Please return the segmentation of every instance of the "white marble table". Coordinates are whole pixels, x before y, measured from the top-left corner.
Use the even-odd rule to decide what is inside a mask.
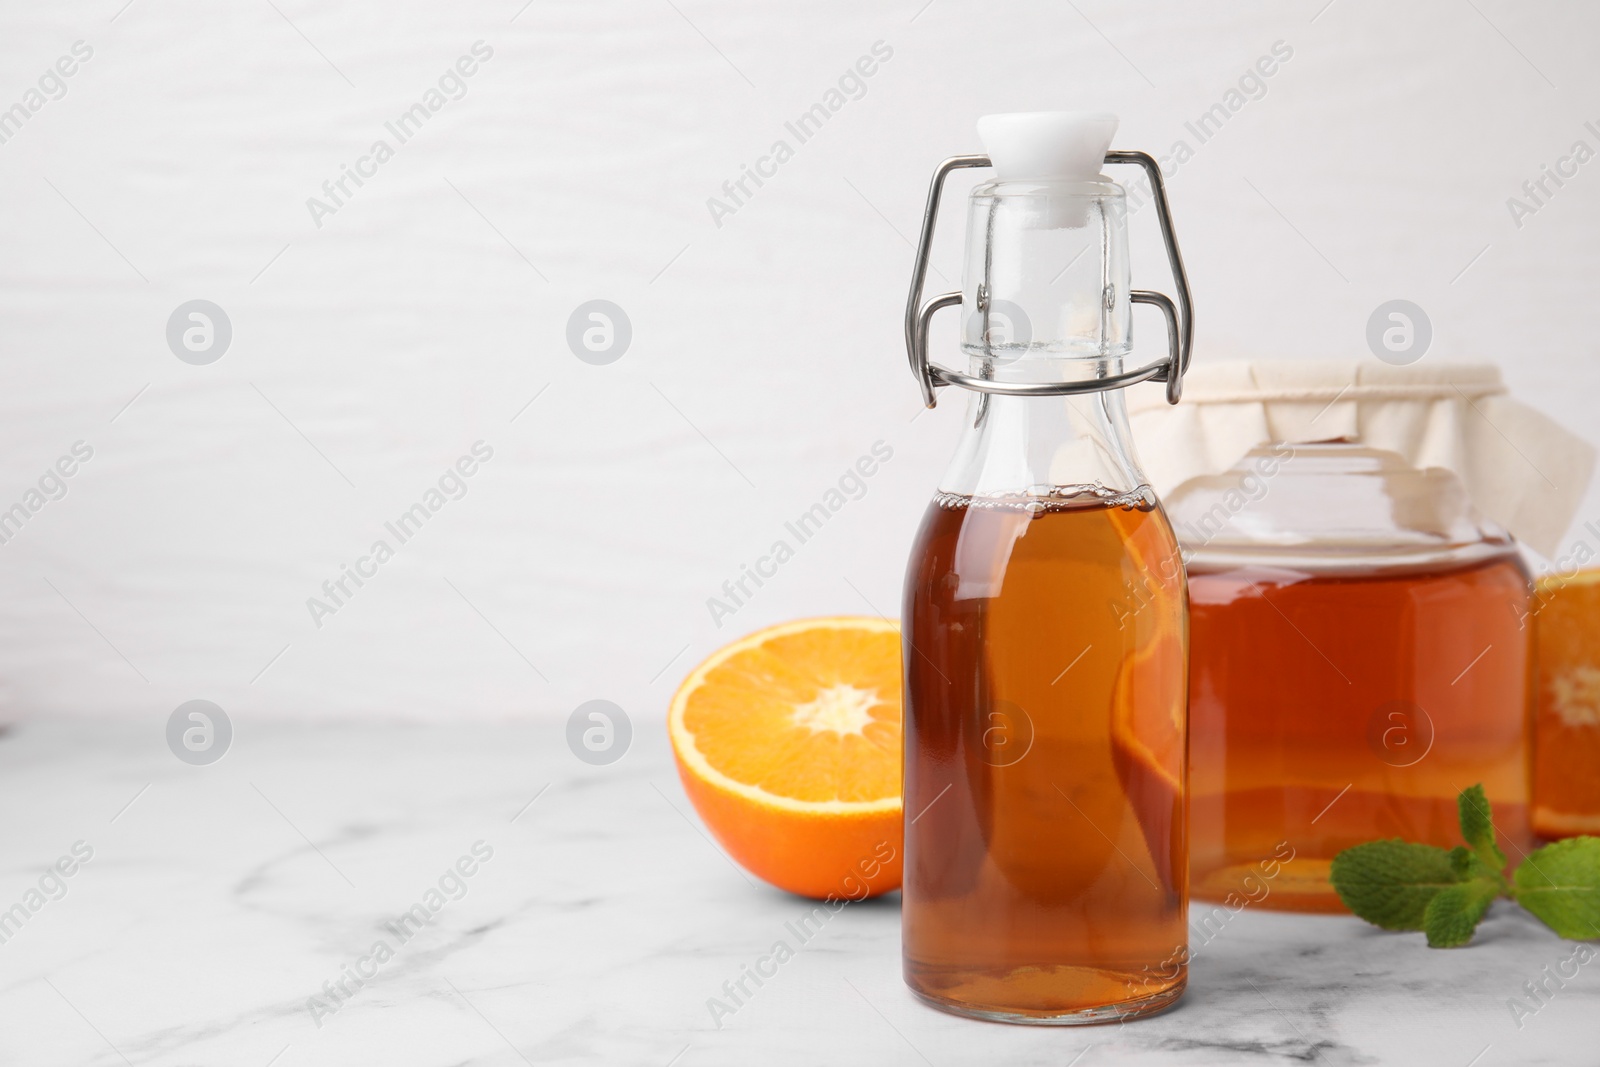
[[[612,767],[586,767],[565,748],[561,723],[440,727],[236,723],[231,751],[207,768],[181,764],[164,745],[164,715],[139,726],[88,721],[23,723],[0,740],[0,909],[41,904],[0,946],[0,1063],[33,1067],[135,1064],[301,1067],[604,1064],[687,1067],[764,1064],[1252,1064],[1259,1063],[1505,1065],[1596,1063],[1600,960],[1586,967],[1519,1029],[1507,1005],[1528,979],[1571,949],[1507,905],[1498,905],[1470,949],[1433,952],[1418,935],[1386,935],[1351,919],[1240,913],[1196,957],[1187,998],[1175,1012],[1120,1028],[1040,1029],[964,1021],[916,1003],[899,981],[897,897],[847,907],[718,1029],[706,1004],[808,909],[802,901],[748,882],[702,835],[678,786],[659,722],[637,722],[633,750]],[[464,890],[403,941],[390,926],[465,855]],[[40,878],[80,840],[94,855],[67,879]],[[323,989],[357,966],[373,976],[338,1005]],[[338,1007],[313,1018],[311,996]],[[370,953],[381,939],[394,954],[381,962]]]

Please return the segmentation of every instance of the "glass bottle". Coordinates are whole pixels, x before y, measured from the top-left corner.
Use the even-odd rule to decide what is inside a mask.
[[[1187,558],[1191,601],[1191,867],[1195,897],[1269,909],[1344,912],[1327,878],[1332,860],[1341,849],[1374,839],[1398,837],[1448,848],[1460,844],[1456,796],[1467,786],[1482,782],[1510,857],[1529,847],[1529,723],[1533,657],[1529,575],[1512,536],[1476,512],[1460,479],[1442,468],[1416,470],[1395,454],[1344,440],[1308,444],[1264,443],[1223,474],[1191,480],[1170,495],[1169,510]]]
[[[917,995],[947,1011],[1005,1021],[1070,1024],[1118,1019],[1160,1010],[1180,997],[1186,980],[1186,597],[1184,572],[1175,536],[1133,453],[1120,388],[1139,380],[1165,380],[1174,400],[1187,356],[1188,298],[1156,166],[1143,153],[1105,153],[1116,122],[1109,116],[1051,113],[989,117],[978,124],[997,174],[969,197],[963,290],[922,302],[920,290],[942,179],[956,167],[990,165],[989,157],[954,157],[935,175],[906,325],[912,363],[931,403],[934,388],[951,383],[973,390],[958,451],[930,505],[908,565],[904,604],[905,698],[903,945],[905,980]],[[1182,322],[1166,297],[1129,290],[1125,190],[1099,173],[1103,162],[1139,162],[1151,179],[1183,307]],[[1157,304],[1167,314],[1172,340],[1169,358],[1126,372],[1134,302]],[[934,310],[960,302],[966,374],[926,363],[926,326]]]

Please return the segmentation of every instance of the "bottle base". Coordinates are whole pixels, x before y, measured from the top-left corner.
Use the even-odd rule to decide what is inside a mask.
[[[1186,987],[1186,975],[1166,989],[1141,997],[1109,1004],[1078,1007],[1025,1007],[994,1005],[943,996],[911,986],[911,990],[918,999],[941,1011],[965,1017],[1001,1023],[1048,1026],[1080,1026],[1114,1024],[1157,1014],[1173,1007],[1182,996]]]

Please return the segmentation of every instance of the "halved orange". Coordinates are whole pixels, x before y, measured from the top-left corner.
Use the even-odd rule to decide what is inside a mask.
[[[1548,576],[1536,582],[1533,619],[1537,637],[1538,689],[1536,698],[1533,827],[1538,835],[1549,838],[1600,833],[1600,569],[1589,569],[1568,577]]]
[[[864,898],[898,888],[902,869],[901,738],[901,650],[898,624],[877,618],[835,617],[795,621],[763,629],[719,650],[692,671],[674,696],[669,713],[669,731],[683,787],[704,822],[730,855],[752,873],[785,890],[808,897]]]

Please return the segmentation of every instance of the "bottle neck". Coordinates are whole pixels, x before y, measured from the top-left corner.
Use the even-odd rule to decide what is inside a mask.
[[[1092,382],[1119,373],[1132,346],[1131,305],[1124,190],[1105,178],[1088,181],[993,181],[976,188],[970,198],[962,299],[962,343],[971,376],[1001,383]],[[974,392],[969,400],[962,441],[940,487],[947,494],[1064,503],[1082,498],[1153,498],[1134,453],[1121,389],[1064,396],[1028,397]]]
[[[1091,495],[1112,498],[1152,496],[1132,446],[1122,389],[1066,396],[1028,397],[971,393],[956,454],[940,483],[941,493],[974,497],[1028,497],[1044,502]]]

